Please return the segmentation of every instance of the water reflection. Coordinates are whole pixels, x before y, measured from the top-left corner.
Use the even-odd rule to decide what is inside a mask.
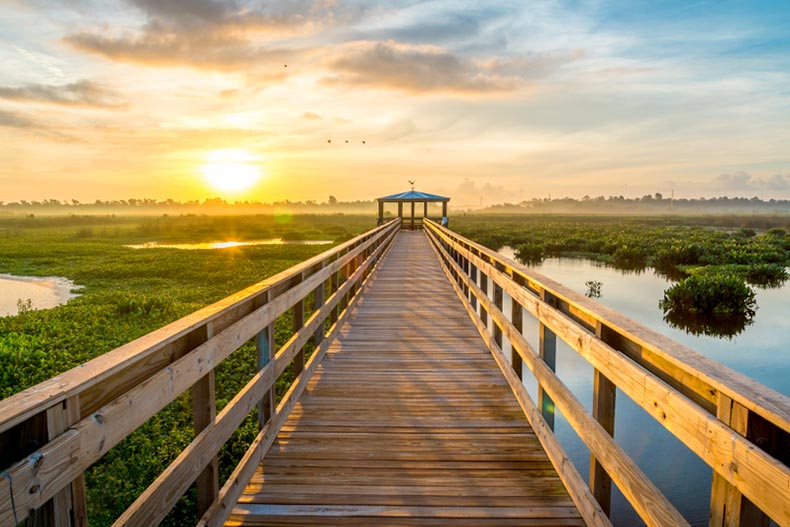
[[[657,272],[626,273],[588,260],[565,258],[548,258],[532,267],[540,273],[583,295],[589,289],[585,282],[594,281],[603,283],[599,302],[656,331],[785,395],[790,395],[790,349],[787,345],[787,337],[790,333],[790,286],[787,282],[780,288],[756,290],[756,297],[760,307],[756,317],[737,334],[725,340],[704,332],[694,332],[665,319],[658,302],[672,282]],[[649,415],[618,389],[616,411],[615,440],[694,527],[707,527],[712,478],[710,468]],[[557,374],[590,412],[592,405],[593,367],[564,342],[557,341]],[[587,478],[589,466],[589,451],[559,413],[556,417],[556,435],[576,467]],[[614,526],[644,525],[616,487],[613,491],[612,518]],[[538,343],[538,323],[533,317],[524,315],[523,325],[526,338],[536,350]],[[525,368],[525,386],[534,400],[537,390],[535,381]],[[514,259],[513,249],[503,248],[499,254]]]
[[[226,241],[191,243],[175,243],[171,244],[156,242],[147,242],[142,244],[126,245],[126,247],[138,249],[165,248],[187,250],[213,250],[240,247],[266,245],[325,245],[335,243],[331,240],[284,240],[280,238],[275,239],[244,241]]]
[[[745,313],[715,314],[704,314],[681,310],[667,309],[664,313],[663,318],[671,327],[680,329],[694,336],[700,335],[731,339],[740,334],[749,326],[753,324],[754,311],[749,311]]]
[[[69,280],[61,277],[35,277],[0,274],[0,317],[17,315],[21,311],[36,309],[48,309],[67,302],[68,300],[77,296],[72,290],[80,287]]]

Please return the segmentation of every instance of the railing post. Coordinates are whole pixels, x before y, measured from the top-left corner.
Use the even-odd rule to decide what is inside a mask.
[[[326,282],[322,282],[314,291],[314,310],[317,311],[324,305],[325,297]],[[325,326],[325,322],[322,322],[316,330],[314,337],[314,346],[317,348],[324,338],[326,329]]]
[[[503,289],[492,280],[491,279],[491,284],[493,291],[493,300],[494,304],[499,311],[504,313],[503,304]],[[492,316],[491,319],[491,327],[494,339],[498,346],[504,351],[503,346],[502,330],[494,321]],[[501,265],[496,264],[497,269],[499,269]]]
[[[556,335],[541,322],[539,328],[539,356],[552,371],[556,371]],[[550,397],[544,391],[540,385],[538,385],[538,406],[541,410],[542,415],[551,429],[554,430],[555,418],[554,404]],[[552,296],[542,288],[540,294],[542,300],[555,308],[555,303]]]
[[[476,266],[470,262],[470,266],[469,275],[472,283],[478,285],[478,271]],[[470,288],[469,293],[469,298],[472,308],[477,312],[478,303],[477,299]]]
[[[339,272],[333,272],[330,278],[330,282],[329,286],[330,290],[330,296],[335,294],[337,292],[339,285]],[[330,313],[330,324],[333,325],[338,321],[339,313],[339,303],[336,303],[332,309]]]
[[[616,386],[598,370],[594,369],[592,412],[593,417],[600,423],[602,427],[610,436],[614,436],[616,395]],[[611,511],[611,501],[612,481],[609,475],[591,453],[590,460],[590,489],[604,512],[609,516]],[[596,336],[605,341],[604,326],[598,321],[596,327]]]
[[[273,322],[257,334],[256,340],[257,362],[258,371],[263,369],[270,361],[274,353],[274,329],[275,322]],[[259,403],[258,416],[258,420],[259,428],[262,428],[269,419],[273,417],[276,399],[275,387],[270,388]],[[271,289],[267,294],[267,303],[273,299]]]
[[[216,406],[215,373],[213,369],[194,384],[191,391],[193,412],[193,428],[196,436],[204,429],[212,423],[216,416]],[[218,460],[215,456],[196,479],[197,499],[197,516],[201,517],[208,509],[217,497],[219,490]],[[213,325],[210,321],[206,326],[206,341],[213,336]]]
[[[482,291],[484,295],[488,296],[489,292],[488,283],[489,281],[487,276],[480,270],[479,276],[480,282],[479,286]],[[479,316],[487,330],[490,330],[489,325],[489,317],[483,303],[479,303]]]
[[[87,510],[84,475],[80,474],[73,481],[52,498],[53,516],[53,523],[55,527],[82,527],[87,526]],[[76,423],[80,421],[80,415],[79,396],[73,396],[47,410],[47,425],[48,437],[50,441],[54,439]]]
[[[516,330],[521,334],[523,334],[523,308],[510,294],[511,304],[511,322]],[[519,379],[523,380],[523,360],[511,344],[511,365]],[[514,282],[522,286],[522,281],[519,276],[514,274]]]
[[[742,525],[750,527],[754,526],[767,525],[767,523],[743,523],[742,508],[743,498],[740,492],[723,477],[714,470],[713,475],[711,495],[710,527],[738,527]],[[748,411],[745,407],[734,401],[729,397],[719,392],[717,396],[717,418],[741,435],[746,436],[748,428]]]
[[[305,298],[303,298],[295,303],[292,310],[293,314],[292,334],[296,334],[304,325]],[[305,356],[304,347],[302,347],[295,356],[293,360],[293,371],[294,379],[301,373],[304,368],[305,362]],[[304,280],[304,273],[303,273],[293,281],[291,287],[295,287]]]

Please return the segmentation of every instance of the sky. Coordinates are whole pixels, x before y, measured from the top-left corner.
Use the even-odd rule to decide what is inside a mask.
[[[733,196],[790,199],[790,3],[786,1],[515,1],[511,2],[311,0],[265,2],[240,0],[0,0],[0,200],[169,198],[187,200],[221,197],[231,200],[326,200],[330,194],[342,201],[374,198],[408,189],[412,179],[418,190],[449,195],[458,206],[512,202],[539,197],[664,194],[678,197]]]

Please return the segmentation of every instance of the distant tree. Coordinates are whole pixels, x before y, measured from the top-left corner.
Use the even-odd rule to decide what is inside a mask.
[[[337,204],[337,199],[334,195],[330,195],[328,198],[328,202],[330,205],[334,205]]]

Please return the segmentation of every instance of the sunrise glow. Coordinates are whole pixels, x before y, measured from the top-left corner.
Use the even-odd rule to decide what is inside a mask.
[[[234,193],[247,190],[257,183],[261,175],[259,167],[255,163],[255,158],[249,152],[242,150],[229,149],[213,151],[208,154],[207,160],[200,168],[203,175],[212,188],[223,192]]]
[[[648,2],[645,6],[620,0],[475,3],[465,2],[269,2],[208,0],[204,2],[121,0],[111,3],[22,1],[0,2],[0,23],[5,44],[0,50],[0,201],[55,199],[89,201],[129,196],[198,201],[214,197],[276,201],[364,200],[405,190],[413,178],[421,189],[453,197],[453,206],[463,208],[549,197],[665,195],[692,198],[724,195],[784,199],[790,197],[790,145],[788,28],[790,13],[787,2]]]

